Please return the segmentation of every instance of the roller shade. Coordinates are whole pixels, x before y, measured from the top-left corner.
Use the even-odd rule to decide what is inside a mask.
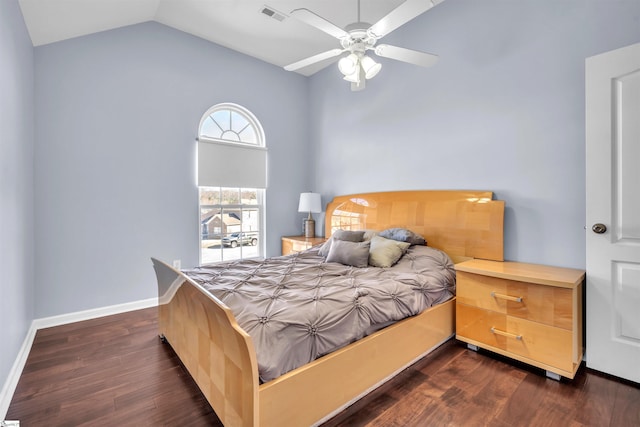
[[[262,147],[207,141],[201,138],[198,142],[198,186],[207,186],[236,187],[247,188],[267,188],[267,149]]]

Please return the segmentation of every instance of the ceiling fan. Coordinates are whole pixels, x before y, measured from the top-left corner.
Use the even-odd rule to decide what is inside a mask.
[[[418,51],[385,44],[376,45],[377,41],[394,30],[445,0],[407,0],[389,13],[373,25],[360,21],[360,0],[358,0],[358,22],[348,25],[344,30],[306,8],[295,9],[291,12],[291,16],[328,34],[338,39],[342,48],[337,48],[317,54],[288,65],[283,68],[289,71],[295,71],[324,60],[337,57],[345,52],[350,53],[340,59],[338,66],[347,81],[351,82],[351,90],[355,91],[364,89],[366,80],[374,77],[381,70],[381,65],[365,54],[372,50],[376,55],[425,67],[429,67],[437,62],[439,56]]]

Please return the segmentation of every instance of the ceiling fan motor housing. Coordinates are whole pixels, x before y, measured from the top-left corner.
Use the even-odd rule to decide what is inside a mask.
[[[367,50],[372,49],[378,39],[371,35],[368,31],[370,24],[363,22],[356,22],[347,26],[345,30],[348,32],[348,37],[345,37],[340,40],[343,48],[353,53],[363,53]]]

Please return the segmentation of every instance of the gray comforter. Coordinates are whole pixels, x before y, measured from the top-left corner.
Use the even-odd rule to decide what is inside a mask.
[[[455,293],[455,270],[449,257],[439,250],[425,246],[412,246],[396,265],[390,268],[357,268],[335,263],[327,263],[318,253],[318,246],[297,254],[261,260],[248,260],[219,263],[184,272],[192,279],[201,285],[223,302],[232,310],[240,326],[251,335],[256,350],[261,381],[266,382],[333,351],[393,322],[419,313],[430,306],[450,299]]]

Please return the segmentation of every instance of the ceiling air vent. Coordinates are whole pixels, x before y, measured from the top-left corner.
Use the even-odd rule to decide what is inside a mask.
[[[271,7],[266,5],[261,9],[261,13],[278,21],[283,21],[286,17],[287,16],[282,13],[277,11]]]

